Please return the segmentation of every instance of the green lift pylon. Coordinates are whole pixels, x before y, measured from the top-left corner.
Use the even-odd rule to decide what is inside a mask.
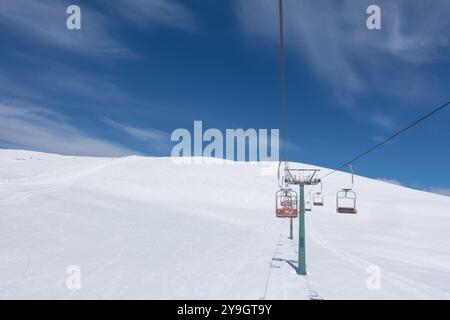
[[[317,169],[291,169],[287,168],[285,174],[285,180],[288,185],[299,185],[299,206],[300,210],[298,218],[299,223],[298,256],[298,264],[297,273],[300,275],[307,275],[306,264],[306,241],[305,218],[305,196],[304,191],[305,185],[316,185],[320,183],[320,179],[316,177],[317,172],[321,170]],[[292,233],[292,227],[291,230]]]
[[[304,189],[304,185],[300,183],[299,187],[300,191],[299,193],[300,195],[299,199],[300,203],[299,222],[299,236],[298,259],[298,268],[297,272],[301,275],[306,275],[306,250],[305,245],[306,247],[305,238],[305,204]]]

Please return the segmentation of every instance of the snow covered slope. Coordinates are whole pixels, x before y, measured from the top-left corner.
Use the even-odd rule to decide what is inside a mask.
[[[74,299],[82,298],[217,299],[307,299],[313,295],[328,299],[347,299],[450,298],[450,198],[414,190],[357,176],[355,186],[359,203],[359,215],[339,215],[335,213],[335,192],[348,184],[349,175],[337,172],[324,182],[325,206],[306,214],[308,277],[298,276],[292,266],[297,263],[297,239],[288,240],[289,221],[274,218],[274,193],[276,189],[276,168],[260,163],[175,165],[169,158],[147,158],[143,157],[107,158],[70,157],[25,151],[0,150],[0,298],[51,298]],[[65,284],[69,276],[66,271],[69,264],[81,267],[81,290],[69,290]],[[368,289],[367,282],[370,276],[367,269],[380,271],[381,289]],[[295,238],[299,232],[295,220]]]

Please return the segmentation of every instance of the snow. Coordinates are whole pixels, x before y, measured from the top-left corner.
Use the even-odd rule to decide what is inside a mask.
[[[294,221],[294,240],[289,240],[289,220],[275,218],[276,166],[264,163],[176,164],[169,158],[128,157],[120,158],[97,158],[65,156],[18,150],[0,150],[0,299],[11,299],[259,299],[450,299],[450,197],[423,192],[376,180],[355,176],[355,187],[358,197],[358,215],[340,215],[335,213],[335,194],[338,189],[349,185],[349,174],[338,172],[324,180],[324,207],[314,207],[312,212],[306,213],[306,243],[308,276],[296,275],[298,224]],[[72,291],[65,285],[69,275],[66,271],[69,265],[78,265],[81,271],[81,289]],[[371,270],[380,270],[380,289],[367,286]],[[330,170],[321,167],[322,175]],[[312,167],[307,165],[295,164],[300,167]]]

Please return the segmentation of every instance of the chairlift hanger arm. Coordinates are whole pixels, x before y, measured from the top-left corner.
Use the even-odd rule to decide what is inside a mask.
[[[294,179],[289,169],[286,168],[285,170],[287,171],[289,176],[290,176],[292,182],[293,180],[294,182]]]
[[[285,169],[292,180],[289,182],[290,184],[301,185],[315,185],[319,183],[321,179],[312,179],[312,176],[314,176],[314,175],[308,176],[306,179],[304,176],[294,177],[291,173],[296,171],[301,173],[308,172],[313,172],[314,174],[319,171],[321,170],[319,169],[291,169],[287,168],[289,169]]]

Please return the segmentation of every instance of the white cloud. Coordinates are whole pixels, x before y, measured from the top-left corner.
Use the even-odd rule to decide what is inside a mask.
[[[187,31],[196,30],[196,23],[194,15],[188,8],[181,4],[171,0],[132,0],[98,1],[98,5],[102,7],[102,12],[87,4],[81,5],[81,30],[68,30],[66,26],[66,20],[68,16],[66,12],[67,7],[70,3],[65,1],[47,0],[32,1],[24,0],[1,0],[0,5],[0,26],[3,32],[13,37],[48,45],[49,46],[79,53],[103,57],[118,58],[136,58],[140,56],[124,44],[114,33],[117,17],[124,18],[133,23],[141,26],[156,25],[162,25],[181,29]]]
[[[187,31],[193,31],[198,27],[193,13],[185,6],[172,0],[135,0],[131,1],[127,0],[116,0],[108,3],[108,6],[112,6],[120,15],[132,22],[142,26],[157,24],[180,29]]]
[[[0,73],[0,94],[3,98],[0,102],[16,99],[23,101],[33,102],[41,105],[54,104],[58,102],[57,97],[63,95],[66,101],[72,103],[75,101],[82,105],[92,105],[113,107],[126,105],[131,107],[143,107],[149,101],[145,102],[135,96],[131,95],[124,91],[116,77],[107,74],[97,73],[93,73],[88,70],[66,66],[58,62],[54,62],[50,67],[39,69],[32,78],[9,70]]]
[[[138,104],[138,100],[131,97],[124,92],[120,87],[111,77],[100,74],[94,74],[70,67],[56,64],[53,64],[52,68],[43,71],[42,74],[36,77],[35,87],[42,87],[48,92],[64,93],[66,95],[73,95],[77,98],[86,98],[96,102],[112,104],[116,103],[132,105]]]
[[[118,58],[125,57],[134,57],[134,54],[114,37],[109,30],[111,23],[108,18],[88,6],[82,6],[81,13],[82,29],[73,31],[66,28],[66,7],[63,2],[50,0],[31,1],[21,0],[2,0],[0,3],[0,27],[11,36],[46,44],[51,46],[81,53]]]
[[[428,1],[418,1],[413,5],[408,1],[404,1],[384,3],[387,8],[388,26],[389,29],[387,41],[381,42],[378,45],[401,59],[413,63],[427,63],[439,60],[449,60],[449,57],[440,53],[440,48],[448,48],[450,44],[450,38],[449,34],[450,22],[448,18],[448,13],[450,9],[450,2],[443,0],[436,0],[431,3]]]
[[[4,146],[30,150],[63,154],[67,155],[92,156],[121,156],[125,155],[136,154],[136,152],[132,150],[104,140],[90,136],[73,126],[67,123],[67,119],[63,116],[55,112],[48,109],[36,106],[23,106],[0,103],[0,140]]]
[[[375,113],[370,116],[370,121],[374,124],[383,128],[383,129],[390,130],[391,130],[396,127],[396,121],[388,116],[384,114],[380,113]]]
[[[123,124],[108,118],[104,117],[100,119],[106,124],[113,128],[122,132],[134,138],[147,142],[150,146],[158,151],[167,151],[171,143],[170,138],[170,134],[166,132],[152,128],[148,129],[148,128],[144,129],[131,126],[127,124]]]
[[[29,84],[29,79],[23,79],[22,81],[18,81],[16,74],[3,72],[0,75],[0,95],[3,97],[27,97],[27,99],[40,100],[45,100],[46,98],[41,90]]]
[[[449,61],[448,51],[450,42],[450,21],[447,17],[450,7],[450,1],[418,1],[411,5],[410,1],[377,1],[382,11],[382,30],[371,31],[366,28],[366,9],[372,2],[368,0],[357,1],[351,0],[336,1],[328,0],[305,1],[287,0],[285,4],[285,44],[287,52],[295,52],[302,61],[306,61],[314,72],[331,87],[341,104],[352,108],[356,97],[370,90],[394,96],[424,95],[437,89],[430,84],[429,76],[420,74],[411,77],[411,69],[421,64],[439,61]],[[243,32],[249,37],[269,41],[272,46],[278,45],[278,12],[277,1],[267,0],[237,0],[236,11]]]
[[[102,121],[114,128],[124,132],[131,136],[141,140],[153,140],[162,141],[170,137],[169,133],[164,132],[156,129],[144,129],[133,127],[129,125],[122,124],[108,118],[104,117]]]

